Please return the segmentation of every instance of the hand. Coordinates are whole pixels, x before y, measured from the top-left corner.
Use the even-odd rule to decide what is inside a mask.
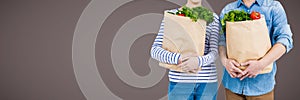
[[[180,64],[186,60],[187,60],[187,58],[191,57],[195,57],[199,56],[195,53],[184,53],[186,54],[182,54],[179,59],[178,64]]]
[[[263,63],[261,61],[257,60],[251,60],[244,63],[241,63],[242,66],[248,66],[243,72],[246,74],[243,76],[242,77],[240,80],[242,80],[247,77],[252,78],[256,77],[264,68],[265,67]]]
[[[226,59],[222,61],[222,62],[226,69],[229,74],[232,78],[236,78],[238,74],[239,75],[244,75],[245,74],[242,70],[237,67],[241,65],[240,64],[234,60],[232,59]]]
[[[198,57],[189,57],[182,60],[185,61],[178,65],[178,66],[182,68],[183,71],[188,72],[196,73],[199,67],[198,66],[199,64]]]

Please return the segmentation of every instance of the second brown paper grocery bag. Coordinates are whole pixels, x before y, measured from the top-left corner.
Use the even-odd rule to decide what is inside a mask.
[[[255,60],[260,59],[270,50],[271,46],[270,38],[269,37],[269,33],[268,29],[266,25],[265,19],[264,17],[260,18],[262,19],[249,21],[233,22],[226,22],[226,34],[227,52],[227,57],[235,60],[240,63],[247,62],[245,61],[251,60]],[[261,74],[271,72],[273,67],[273,63],[272,63],[266,67],[261,72]],[[240,68],[243,69],[245,68]]]

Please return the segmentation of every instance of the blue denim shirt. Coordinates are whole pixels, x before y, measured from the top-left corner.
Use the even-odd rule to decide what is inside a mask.
[[[236,1],[231,3],[225,6],[220,15],[220,19],[223,19],[224,14],[225,14],[232,10],[243,10],[249,13],[253,11],[257,11],[264,15],[266,19],[267,26],[269,30],[270,42],[271,40],[272,45],[279,43],[283,44],[286,48],[286,53],[290,51],[293,47],[292,33],[289,24],[288,25],[286,14],[280,2],[272,0],[257,0],[249,7],[251,8],[246,7],[242,1],[243,0],[238,0]],[[224,69],[224,74],[222,82],[223,82],[224,87],[230,90],[235,93],[241,94],[249,96],[256,96],[268,93],[274,89],[275,82],[275,78],[276,70],[277,70],[276,63],[274,63],[273,68],[273,69],[270,73],[264,74],[259,74],[257,77],[253,78],[247,78],[241,81],[237,78],[231,78],[227,71],[225,70]],[[220,35],[219,45],[222,46],[226,46],[226,33]]]

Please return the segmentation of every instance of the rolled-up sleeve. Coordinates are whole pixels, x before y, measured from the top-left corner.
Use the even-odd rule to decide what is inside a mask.
[[[292,35],[293,35],[289,24],[288,23],[287,19],[286,14],[282,5],[278,2],[275,3],[277,3],[275,9],[273,11],[273,35],[272,39],[273,38],[275,43],[280,43],[286,47],[286,53],[288,53],[293,47],[293,42]]]

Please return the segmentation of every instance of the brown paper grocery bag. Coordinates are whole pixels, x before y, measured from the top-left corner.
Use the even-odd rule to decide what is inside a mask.
[[[246,61],[250,60],[254,60],[260,59],[269,51],[271,47],[271,43],[270,41],[268,28],[267,28],[265,20],[263,16],[261,19],[257,20],[250,21],[232,22],[226,22],[226,32],[227,52],[228,58],[230,58],[235,60],[240,63],[246,62]],[[271,72],[273,67],[273,63],[269,65],[266,68],[261,71],[261,74]],[[241,65],[240,69],[244,70],[246,67]]]
[[[202,20],[198,20],[197,22],[193,22],[189,17],[185,17],[176,15],[170,14],[166,11],[164,14],[164,19],[165,23],[164,28],[164,35],[162,47],[166,50],[173,52],[182,54],[191,53],[195,53],[201,56],[204,54],[205,41],[206,27],[206,21]],[[174,65],[163,63],[159,63],[160,66],[173,70],[181,72],[184,72],[181,68],[176,65]],[[201,70],[201,68],[198,69]]]

